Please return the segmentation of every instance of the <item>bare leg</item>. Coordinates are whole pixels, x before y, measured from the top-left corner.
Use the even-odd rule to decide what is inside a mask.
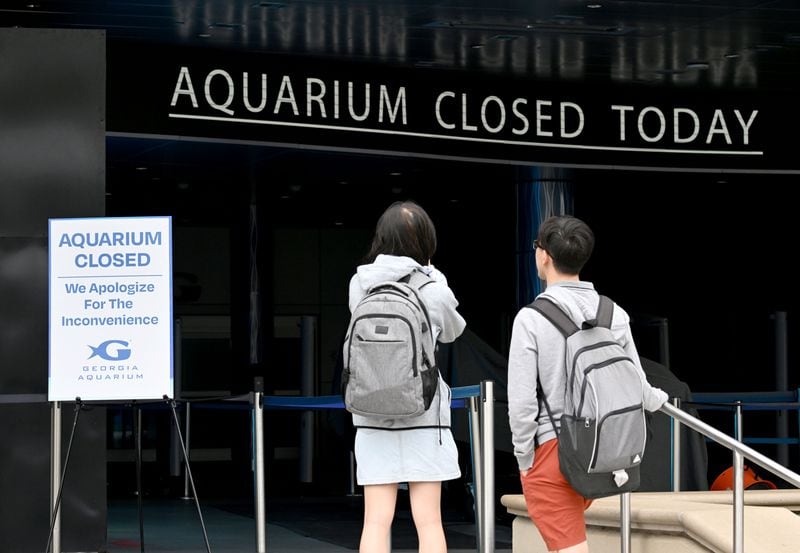
[[[390,553],[390,532],[395,509],[397,493],[397,484],[383,484],[379,485],[364,485],[365,514],[359,550],[360,553]]]
[[[588,544],[586,540],[576,545],[567,548],[558,550],[554,553],[589,553]]]
[[[412,514],[419,540],[419,553],[447,553],[447,547],[441,519],[441,482],[413,482],[409,484],[410,499]]]

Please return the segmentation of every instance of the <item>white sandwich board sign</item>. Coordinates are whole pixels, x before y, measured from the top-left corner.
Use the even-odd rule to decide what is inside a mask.
[[[159,399],[173,396],[172,238],[170,217],[49,219],[49,359],[48,400],[53,401],[71,401],[79,397],[81,401]]]

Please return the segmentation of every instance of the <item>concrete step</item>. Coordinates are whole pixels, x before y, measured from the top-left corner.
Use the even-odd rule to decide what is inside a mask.
[[[639,553],[730,553],[733,549],[733,524],[732,491],[718,492],[693,492],[633,493],[631,500],[632,551]],[[800,490],[759,490],[745,492],[744,533],[744,550],[748,553],[797,553],[800,541]],[[618,496],[596,500],[586,512],[588,542],[592,553],[615,553],[620,551],[620,501]],[[547,550],[537,530],[528,517],[523,495],[504,495],[500,500],[515,517],[512,526],[512,553],[543,553]]]

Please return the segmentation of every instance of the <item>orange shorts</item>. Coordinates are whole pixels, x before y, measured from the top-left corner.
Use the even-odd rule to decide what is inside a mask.
[[[592,502],[578,494],[565,479],[560,470],[558,455],[558,439],[552,439],[539,446],[535,451],[534,465],[527,471],[520,474],[523,492],[529,516],[537,527],[549,551],[555,551],[576,545],[586,540],[586,532],[584,512]]]

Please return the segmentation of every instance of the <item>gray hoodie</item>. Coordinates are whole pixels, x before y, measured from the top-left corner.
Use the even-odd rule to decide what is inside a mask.
[[[457,311],[458,302],[448,286],[446,276],[431,265],[422,266],[410,257],[380,254],[373,263],[359,266],[349,285],[349,306],[351,313],[370,287],[383,281],[396,281],[407,275],[416,269],[424,272],[435,281],[421,288],[421,295],[429,314],[434,336],[438,342],[447,343],[454,341],[464,330],[466,323]],[[353,425],[387,428],[408,428],[426,426],[450,427],[450,389],[444,379],[440,378],[437,393],[429,409],[423,415],[409,419],[378,419],[353,415]]]
[[[544,409],[539,413],[541,402],[537,397],[537,374],[554,418],[557,422],[563,413],[566,381],[565,358],[566,343],[562,334],[539,313],[532,309],[522,308],[514,320],[509,356],[508,383],[509,417],[515,456],[520,470],[525,471],[533,465],[535,443],[542,443],[556,437],[552,422]],[[574,322],[595,318],[600,297],[590,282],[565,282],[552,283],[543,294],[567,310]],[[615,303],[612,325],[612,331],[616,339],[635,362],[643,383],[645,410],[656,411],[668,398],[667,394],[658,388],[652,387],[646,380],[632,336],[627,313]]]

